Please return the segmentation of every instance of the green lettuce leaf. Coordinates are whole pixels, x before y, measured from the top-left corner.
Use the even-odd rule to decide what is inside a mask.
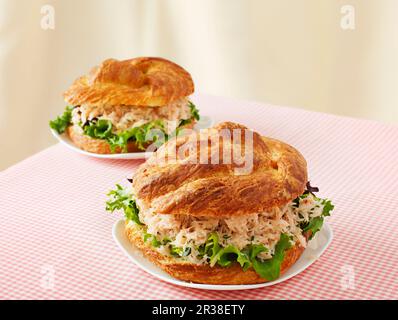
[[[209,264],[214,265],[216,261],[220,266],[225,267],[229,267],[234,261],[238,262],[245,272],[248,268],[250,268],[252,264],[247,254],[241,251],[235,247],[231,245],[228,246],[219,250],[217,254],[211,260]]]
[[[212,233],[211,233],[206,242],[204,249],[204,254],[206,254],[209,258],[210,260],[214,259],[214,258],[220,250],[221,248],[219,244],[219,241],[218,234],[214,232]]]
[[[73,107],[67,106],[65,109],[64,113],[60,116],[59,115],[56,119],[49,122],[50,127],[56,131],[60,134],[62,134],[71,123]]]
[[[101,119],[97,121],[92,121],[87,124],[83,126],[84,133],[89,136],[93,138],[102,139],[106,139],[110,138],[113,134],[112,132],[112,128],[113,126],[111,121],[103,119]]]
[[[191,111],[192,118],[198,121],[199,120],[200,120],[199,110],[197,108],[190,100],[189,102],[189,107]]]
[[[321,217],[316,217],[310,220],[306,226],[302,229],[305,233],[306,232],[310,231],[311,233],[309,239],[312,239],[315,234],[322,228],[323,224],[324,218],[320,216]]]
[[[190,247],[186,247],[185,249],[181,247],[177,247],[172,245],[170,247],[170,251],[171,255],[180,257],[184,257],[188,256],[191,252],[191,248]]]
[[[252,252],[250,254],[253,268],[261,277],[270,281],[277,279],[280,275],[280,271],[281,265],[284,259],[285,251],[291,247],[289,236],[285,234],[281,234],[280,239],[276,245],[274,254],[272,258],[264,261],[262,261],[256,258],[257,255],[260,251],[256,247],[257,254],[256,254]]]
[[[150,240],[152,246],[157,248],[161,246],[163,243],[156,238],[157,237],[144,231],[144,235],[143,238],[144,242],[148,242],[146,241]]]
[[[262,245],[260,244],[253,244],[255,245],[251,245],[246,249],[248,253],[248,255],[250,259],[251,260],[255,259],[259,253],[264,252],[268,252],[268,249]]]
[[[106,210],[111,212],[122,209],[124,212],[126,220],[130,220],[140,225],[144,225],[140,221],[138,216],[139,210],[134,199],[132,197],[124,188],[117,184],[115,190],[112,190],[108,193],[109,199],[106,203]]]
[[[200,120],[199,112],[195,105],[191,102],[188,103],[191,110],[191,118],[189,119],[181,120],[178,126],[173,134],[169,135],[166,133],[166,129],[162,120],[155,120],[144,124],[124,131],[120,133],[112,133],[113,126],[111,121],[103,119],[96,120],[83,124],[82,128],[85,134],[93,138],[100,139],[105,139],[108,143],[112,152],[115,152],[118,147],[124,152],[128,151],[127,146],[130,141],[136,142],[138,148],[144,150],[149,143],[154,143],[158,147],[169,140],[170,136],[177,135],[180,133],[180,129],[185,125],[191,123],[193,119]]]
[[[325,216],[330,216],[330,212],[334,209],[334,206],[331,202],[331,200],[325,199],[323,199],[322,202],[323,206],[324,204],[322,216],[327,217]]]
[[[252,265],[247,254],[244,252],[231,245],[223,248],[219,245],[219,239],[218,234],[214,232],[208,238],[204,247],[199,248],[200,255],[203,249],[203,254],[206,254],[209,258],[211,267],[217,263],[221,266],[226,267],[230,266],[233,262],[237,261],[245,271]]]
[[[157,143],[158,146],[164,143],[168,138],[161,120],[157,120],[144,124],[141,126],[135,127],[120,133],[113,133],[112,130],[113,126],[110,120],[100,119],[99,120],[91,121],[83,125],[82,127],[85,134],[93,138],[106,140],[109,144],[112,152],[115,152],[117,148],[121,148],[123,152],[127,152],[127,146],[129,141],[133,141],[137,143],[137,147],[142,150],[145,150],[145,145],[148,143]]]
[[[334,206],[329,199],[322,199],[316,198],[322,203],[323,207],[322,215],[314,218],[310,219],[310,221],[301,224],[300,227],[303,231],[304,232],[310,232],[310,235],[309,240],[311,240],[319,230],[321,230],[324,221],[324,217],[329,216],[330,216],[330,212],[334,209]]]
[[[188,119],[186,119],[180,120],[178,127],[177,126],[175,135],[179,135],[184,126],[188,125],[188,124],[192,123],[193,120],[195,120],[199,121],[200,119],[199,111],[194,104],[190,101],[189,100],[189,105],[191,112],[191,117]]]
[[[123,152],[127,152],[127,145],[129,141],[135,141],[139,149],[144,150],[147,143],[156,143],[157,147],[164,143],[168,139],[168,135],[166,134],[164,126],[162,120],[157,120],[142,125],[142,126],[132,128],[123,132],[117,134],[113,134],[108,140],[110,146],[113,153],[117,147],[121,148]]]
[[[231,245],[224,248],[219,245],[218,240],[218,236],[216,233],[212,233],[209,237],[203,250],[209,257],[211,266],[217,264],[223,267],[229,267],[235,262],[239,263],[239,264],[245,272],[251,267],[262,277],[268,280],[273,280],[279,277],[281,264],[283,260],[285,250],[291,247],[290,239],[288,235],[282,234],[280,239],[275,248],[275,252],[272,258],[264,261],[257,258],[259,253],[268,251],[268,249],[262,245],[257,244],[248,246],[244,249],[240,250]]]

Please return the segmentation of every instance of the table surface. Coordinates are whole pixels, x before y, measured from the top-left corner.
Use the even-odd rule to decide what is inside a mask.
[[[217,97],[198,95],[193,98],[203,114],[212,116],[216,122],[224,120],[239,122],[266,135],[285,141],[300,150],[307,160],[311,184],[320,187],[320,196],[332,199],[336,209],[328,220],[334,232],[334,240],[322,257],[306,270],[295,277],[275,286],[245,291],[206,291],[179,287],[160,281],[137,267],[124,255],[113,240],[111,232],[113,223],[122,217],[121,213],[110,214],[104,210],[105,195],[117,183],[127,184],[126,180],[142,162],[138,160],[102,160],[77,154],[58,144],[31,157],[0,173],[1,218],[0,223],[0,299],[398,299],[398,128],[391,125],[251,102],[233,100]]]

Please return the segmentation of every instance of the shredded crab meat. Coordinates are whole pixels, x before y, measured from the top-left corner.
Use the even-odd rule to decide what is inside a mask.
[[[168,105],[157,107],[129,106],[100,106],[82,105],[73,109],[72,114],[72,124],[83,124],[94,119],[101,119],[110,120],[113,125],[114,132],[121,132],[133,127],[140,126],[144,124],[155,120],[174,121],[191,118],[191,111],[189,107],[189,101],[187,97],[185,97],[174,102]]]
[[[294,201],[281,208],[275,208],[269,212],[257,213],[243,216],[220,218],[196,217],[185,215],[159,214],[155,213],[152,209],[142,210],[143,206],[138,199],[137,204],[140,209],[139,217],[141,222],[147,226],[147,232],[154,235],[159,239],[170,239],[172,245],[184,248],[188,247],[191,248],[191,254],[186,259],[195,263],[202,263],[206,260],[198,257],[197,248],[201,245],[205,244],[210,234],[216,232],[219,237],[220,245],[225,246],[232,245],[240,250],[251,244],[260,244],[266,247],[268,250],[259,254],[260,259],[268,259],[272,257],[277,242],[279,241],[281,233],[286,233],[292,237],[294,242],[298,242],[304,247],[306,247],[306,240],[299,225],[303,222],[308,222],[310,218],[318,217],[322,214],[323,206],[318,199],[309,193],[308,196],[299,200],[298,206]],[[158,250],[164,250],[164,247]]]

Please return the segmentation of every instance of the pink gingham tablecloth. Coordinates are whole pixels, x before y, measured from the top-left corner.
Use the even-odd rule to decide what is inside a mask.
[[[334,232],[334,240],[324,255],[305,271],[289,280],[274,286],[245,291],[206,291],[179,287],[160,281],[136,267],[118,248],[111,235],[112,224],[123,214],[110,214],[104,210],[105,194],[117,183],[125,184],[141,161],[100,160],[80,155],[58,144],[43,151],[2,172],[0,176],[0,299],[398,299],[398,127],[390,125],[305,111],[297,109],[198,95],[194,99],[203,114],[211,115],[216,122],[223,120],[240,122],[266,135],[285,141],[299,149],[308,161],[310,178],[313,185],[320,187],[320,196],[331,198],[336,208],[328,221]]]

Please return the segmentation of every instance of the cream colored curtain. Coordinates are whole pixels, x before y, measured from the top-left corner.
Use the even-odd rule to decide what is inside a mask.
[[[398,1],[394,0],[250,0],[51,0],[0,0],[0,119],[1,151],[0,170],[55,142],[48,131],[48,120],[60,113],[64,107],[61,94],[76,77],[109,56],[121,59],[137,56],[162,56],[175,61],[190,71],[195,80],[197,92],[268,102],[351,116],[367,118],[398,123]],[[341,7],[348,4],[355,8],[355,29],[343,30],[340,25],[343,15]],[[44,5],[50,5],[55,9],[54,29],[42,30],[41,23],[44,15],[41,11]]]

